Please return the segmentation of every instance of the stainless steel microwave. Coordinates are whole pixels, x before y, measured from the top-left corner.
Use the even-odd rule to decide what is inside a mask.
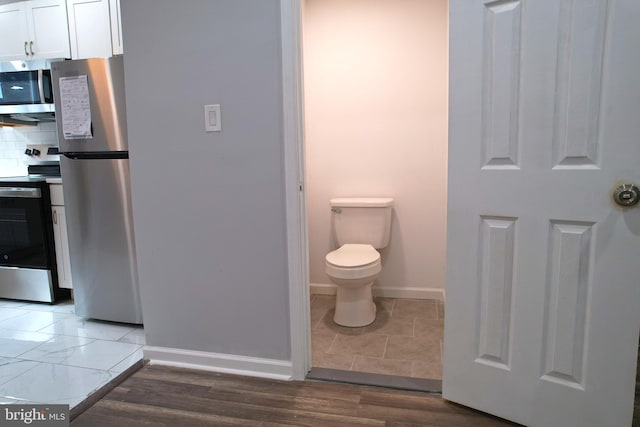
[[[16,61],[0,62],[0,114],[6,115],[40,113],[49,113],[55,111],[53,96],[50,66],[50,62],[46,60],[38,61]]]

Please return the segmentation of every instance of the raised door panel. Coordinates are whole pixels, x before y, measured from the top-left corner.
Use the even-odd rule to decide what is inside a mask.
[[[481,217],[478,255],[480,263],[479,279],[480,295],[478,312],[480,317],[477,326],[477,334],[478,350],[476,362],[485,364],[502,369],[509,370],[511,347],[511,333],[513,278],[516,224],[518,220],[514,218],[496,217]]]
[[[484,9],[484,41],[482,99],[482,147],[484,168],[507,169],[519,169],[518,139],[520,52],[522,2],[518,0],[489,2]]]
[[[70,48],[66,5],[64,0],[34,0],[27,3],[27,22],[31,36],[29,50],[34,58],[70,58]]]
[[[71,54],[73,59],[82,59],[100,57],[108,57],[112,55],[111,42],[111,32],[109,14],[109,4],[108,0],[67,0],[67,7],[69,18],[69,28],[71,47]]]
[[[13,3],[0,6],[0,60],[5,60],[28,59],[27,52],[25,45],[29,39],[27,26],[26,11],[25,4],[21,2],[17,3]]]
[[[544,360],[541,379],[563,385],[583,390],[584,386],[585,338],[587,334],[587,298],[592,281],[590,275],[592,271],[591,263],[593,246],[592,239],[593,223],[558,221],[551,221],[549,229],[549,242],[546,285],[544,338],[542,355]]]
[[[606,38],[608,1],[598,0],[583,0],[579,3],[564,0],[561,7],[557,59],[558,63],[555,99],[555,116],[553,143],[555,169],[599,169],[601,147],[599,134],[602,64]]]

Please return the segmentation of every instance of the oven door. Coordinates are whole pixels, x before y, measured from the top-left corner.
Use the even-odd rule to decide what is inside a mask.
[[[50,269],[49,260],[47,254],[45,220],[42,205],[42,196],[40,188],[19,187],[0,187],[0,266],[9,267],[18,267],[38,269]]]

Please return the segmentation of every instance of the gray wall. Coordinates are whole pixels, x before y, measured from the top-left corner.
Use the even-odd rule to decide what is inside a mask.
[[[183,2],[172,0],[138,0],[122,3],[122,11],[133,206],[145,328],[148,345],[286,360],[290,359],[281,100],[279,1],[275,0],[207,0]],[[203,104],[222,104],[222,133],[204,133]]]

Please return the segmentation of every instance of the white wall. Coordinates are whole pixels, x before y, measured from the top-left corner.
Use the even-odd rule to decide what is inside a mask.
[[[41,123],[35,126],[0,127],[0,177],[27,175],[27,167],[24,162],[25,156],[24,154],[27,144],[47,144],[57,146],[58,144],[55,121],[50,123]]]
[[[290,360],[286,236],[282,133],[281,48],[278,0],[191,0],[187,4],[173,0],[139,0],[122,3],[128,130],[131,161],[132,195],[143,312],[148,346],[182,350],[282,360]],[[222,133],[204,133],[203,104],[222,104]]]
[[[304,20],[307,205],[309,235],[310,279],[312,283],[331,283],[324,271],[324,256],[335,247],[331,238],[329,198],[343,196],[391,196],[395,198],[395,215],[390,246],[383,251],[383,271],[375,287],[393,289],[411,289],[444,288],[445,280],[447,128],[447,0],[307,0]]]

